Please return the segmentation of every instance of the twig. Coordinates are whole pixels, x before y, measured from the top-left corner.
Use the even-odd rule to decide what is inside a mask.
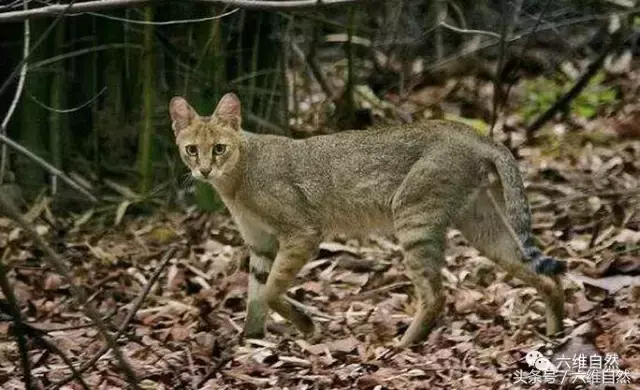
[[[214,20],[222,18],[232,14],[240,10],[240,8],[235,8],[230,11],[217,15],[207,17],[190,19],[175,20],[165,21],[149,21],[139,20],[117,17],[100,13],[88,12],[87,14],[94,16],[99,17],[110,20],[131,24],[145,25],[162,26],[179,24],[196,23]]]
[[[506,54],[507,46],[507,33],[510,29],[508,26],[511,20],[508,21],[507,8],[506,0],[501,0],[501,19],[500,23],[501,27],[501,32],[499,35],[499,45],[500,47],[497,67],[497,71],[493,79],[493,93],[491,125],[488,134],[489,138],[493,138],[495,126],[497,122],[502,103],[505,103],[501,100],[502,94],[501,81]]]
[[[35,341],[39,343],[46,349],[52,352],[60,357],[64,363],[68,366],[72,373],[74,377],[80,384],[84,390],[90,390],[90,388],[81,375],[75,368],[73,364],[63,351],[58,348],[55,344],[42,335],[36,333],[31,335],[35,340]]]
[[[330,320],[334,320],[337,318],[323,312],[316,308],[306,305],[301,302],[294,299],[288,296],[285,296],[285,300],[290,304],[295,307],[307,314],[316,316],[316,317]]]
[[[228,363],[228,362],[233,360],[233,354],[229,354],[225,356],[222,356],[215,366],[199,381],[196,388],[200,388],[210,379],[214,377],[216,373],[218,373],[221,368]]]
[[[557,101],[545,112],[541,115],[530,125],[526,128],[527,137],[529,138],[546,123],[554,117],[556,113],[568,105],[572,100],[578,96],[602,67],[608,54],[616,50],[624,44],[628,38],[623,39],[619,38],[614,38],[603,50],[601,54],[589,65],[586,72],[581,76],[573,87]]]
[[[375,0],[286,0],[282,1],[274,0],[191,0],[191,2],[222,4],[244,9],[251,10],[273,11],[284,10],[289,11],[323,7],[340,5],[367,1],[370,2]],[[114,9],[140,7],[159,2],[152,0],[95,0],[77,3],[68,10],[74,14],[68,16],[75,16],[83,13],[95,11],[102,11]],[[0,23],[7,22],[16,22],[28,19],[47,17],[58,15],[69,6],[66,4],[53,4],[28,11],[15,11],[0,13]]]
[[[601,20],[609,20],[612,15],[625,16],[634,14],[640,11],[640,7],[636,7],[631,9],[623,11],[611,13],[604,15],[592,15],[585,17],[578,17],[569,19],[559,23],[546,25],[541,28],[534,27],[516,35],[508,39],[508,43],[517,41],[529,36],[535,32],[537,33],[569,26]],[[423,75],[433,71],[444,67],[450,63],[499,44],[499,40],[495,39],[489,39],[480,45],[463,51],[428,66],[416,75]]]
[[[141,45],[126,43],[113,43],[109,44],[99,45],[68,52],[36,62],[32,62],[28,69],[31,71],[38,69],[43,68],[57,62],[87,54],[106,50],[119,49],[130,49],[141,50]]]
[[[50,173],[59,177],[70,186],[80,192],[93,202],[99,201],[91,193],[60,170],[50,164],[24,147],[3,134],[0,134],[0,142],[7,145],[18,152],[19,152],[35,162]]]
[[[450,25],[443,21],[439,23],[439,27],[442,27],[455,32],[463,34],[482,35],[490,36],[496,38],[500,38],[501,36],[500,34],[490,31],[482,30],[468,29],[460,28]]]
[[[0,10],[2,10],[12,8],[18,8],[19,3],[23,2],[23,0],[15,0],[9,4],[4,5],[0,6]],[[32,0],[27,0],[27,2],[31,1]]]
[[[520,56],[516,60],[516,64],[512,68],[513,73],[510,78],[510,81],[503,95],[503,98],[501,103],[501,107],[504,108],[510,94],[511,90],[515,83],[516,79],[514,76],[518,69],[519,64],[524,54],[528,47],[532,37],[535,33],[540,25],[544,21],[543,17],[547,12],[553,0],[548,0],[541,12],[538,16],[535,24],[533,28],[531,33],[527,36],[527,39],[522,47]],[[516,12],[519,12],[522,6],[522,0],[518,0],[516,7]],[[503,66],[497,69],[500,74],[504,71]],[[514,16],[514,22],[511,26],[515,25],[515,21],[517,18],[517,13]],[[491,132],[493,131],[494,123],[492,123]],[[493,109],[498,110],[498,106]],[[493,117],[497,119],[497,115]]]
[[[20,73],[17,88],[14,96],[8,111],[0,126],[0,135],[7,135],[7,127],[22,93],[27,73],[27,62],[26,60],[29,54],[30,38],[30,26],[28,20],[24,20],[24,33],[23,56],[23,63],[20,69]],[[2,144],[0,155],[0,186],[3,182],[6,168],[7,158],[7,145]],[[27,10],[27,0],[24,0],[24,9]]]
[[[412,285],[414,283],[407,281],[402,282],[398,282],[386,285],[370,290],[362,292],[351,298],[356,299],[362,300],[370,298],[381,293],[385,293],[407,287]]]
[[[61,114],[71,113],[79,110],[91,104],[99,98],[107,89],[106,85],[94,96],[87,101],[77,106],[65,109],[60,109],[49,106],[37,99],[37,98],[27,91],[29,98],[37,104],[46,110],[51,111],[57,113],[63,113]]]
[[[62,277],[65,282],[69,284],[71,293],[77,302],[84,307],[83,311],[96,325],[99,331],[106,342],[113,350],[120,369],[124,372],[131,386],[135,389],[140,389],[137,378],[132,368],[126,361],[117,345],[116,341],[110,334],[107,327],[98,312],[87,300],[85,292],[83,288],[76,285],[70,276],[71,272],[66,264],[58,254],[54,251],[25,219],[15,207],[10,202],[5,199],[4,194],[0,193],[0,205],[7,216],[17,222],[31,238],[46,254],[45,258],[53,269]]]
[[[313,76],[316,80],[327,97],[329,99],[333,101],[336,96],[331,87],[330,87],[318,65],[316,59],[316,53],[319,37],[319,32],[316,24],[313,29],[312,38],[307,55],[302,54],[303,58],[307,64]],[[293,42],[292,45],[296,45]]]
[[[77,371],[67,356],[55,344],[46,338],[46,332],[33,326],[27,322],[23,322],[23,333],[27,336],[33,338],[36,344],[49,352],[51,352],[59,356],[62,360],[69,368],[84,390],[91,390],[87,384]],[[34,368],[38,367],[38,362],[43,361],[48,356],[44,353],[41,358],[34,364]],[[8,316],[10,321],[15,321],[14,316]],[[3,321],[8,319],[2,318]]]
[[[7,302],[14,324],[12,333],[15,335],[18,346],[22,368],[23,368],[25,388],[29,390],[34,388],[32,381],[31,374],[27,342],[24,328],[24,323],[21,315],[20,308],[13,290],[8,281],[6,269],[4,265],[4,254],[3,258],[0,262],[0,288]]]
[[[160,263],[148,281],[142,292],[137,298],[128,314],[119,326],[114,336],[113,336],[116,341],[124,332],[135,315],[153,286],[168,263],[171,260],[176,249],[172,247],[165,254]],[[91,358],[77,369],[78,373],[82,373],[92,366],[106,353],[113,347],[106,344]],[[50,390],[57,389],[72,380],[74,375],[70,375],[52,384],[49,388]]]

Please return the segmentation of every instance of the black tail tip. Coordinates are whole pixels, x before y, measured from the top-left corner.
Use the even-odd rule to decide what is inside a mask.
[[[564,273],[566,270],[566,263],[557,260],[549,256],[541,255],[533,260],[533,268],[536,273],[546,275],[556,275]]]

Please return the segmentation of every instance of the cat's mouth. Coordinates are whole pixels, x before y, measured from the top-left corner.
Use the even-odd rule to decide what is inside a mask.
[[[207,181],[207,180],[210,176],[210,175],[206,177],[200,172],[198,171],[192,171],[192,177],[193,177],[198,180],[203,181]]]
[[[207,173],[206,177],[201,171],[197,170],[192,170],[191,174],[193,178],[194,178],[200,181],[207,182],[213,180],[215,176],[213,171],[208,173]]]

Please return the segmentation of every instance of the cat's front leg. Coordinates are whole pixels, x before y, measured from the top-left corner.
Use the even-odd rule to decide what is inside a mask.
[[[244,337],[251,338],[260,338],[264,337],[265,327],[265,323],[268,312],[268,307],[264,298],[264,291],[266,282],[273,262],[273,258],[271,254],[259,253],[250,248],[249,280],[248,285],[247,307],[244,331]]]
[[[264,298],[264,290],[277,250],[277,240],[269,234],[254,230],[250,231],[243,229],[243,236],[250,250],[248,291],[247,302],[247,307],[244,330],[244,337],[251,338],[260,338],[264,337],[266,317],[268,313],[268,307]]]

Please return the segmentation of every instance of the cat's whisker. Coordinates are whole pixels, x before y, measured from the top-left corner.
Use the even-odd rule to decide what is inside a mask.
[[[184,189],[185,189],[193,185],[195,181],[195,179],[192,175],[191,173],[185,173],[182,177],[180,181],[180,187]]]

